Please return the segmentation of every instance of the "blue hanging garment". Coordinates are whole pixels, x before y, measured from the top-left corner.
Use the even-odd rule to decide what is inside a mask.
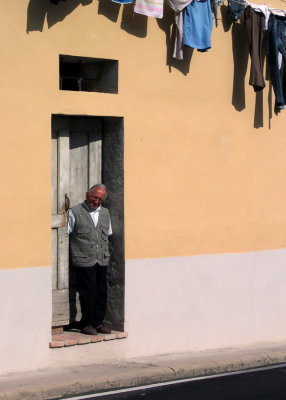
[[[266,52],[270,73],[270,75],[276,99],[276,108],[280,109],[284,109],[286,104],[286,16],[273,15],[271,12],[269,19],[268,26],[268,32],[266,40]],[[283,68],[280,72],[279,66],[279,51],[282,55],[283,59]],[[282,75],[283,79],[281,79],[281,71]]]
[[[185,8],[184,16],[183,37],[183,44],[190,47],[198,49],[198,51],[206,52],[211,47],[211,34],[213,25],[212,10],[211,12],[210,0],[204,0],[200,1],[194,0]]]
[[[112,0],[113,2],[123,4],[129,4],[133,3],[133,0]]]

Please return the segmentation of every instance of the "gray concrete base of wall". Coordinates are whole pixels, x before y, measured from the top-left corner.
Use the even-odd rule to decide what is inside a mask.
[[[197,353],[172,354],[140,358],[135,358],[122,361],[115,360],[104,364],[81,365],[77,367],[48,369],[30,373],[16,374],[11,374],[1,377],[1,387],[0,400],[24,400],[64,398],[82,394],[96,393],[128,387],[132,387],[188,378],[207,376],[282,363],[286,362],[286,342],[282,343],[243,348],[206,351]]]

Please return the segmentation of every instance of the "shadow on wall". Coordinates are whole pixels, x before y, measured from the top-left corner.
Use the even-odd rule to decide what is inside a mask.
[[[228,7],[224,5],[220,7],[223,30],[227,33],[231,28],[232,40],[233,64],[234,65],[233,78],[232,104],[236,110],[240,112],[245,109],[246,105],[245,100],[245,79],[248,65],[249,55],[249,49],[247,37],[243,22],[233,22],[228,15]],[[42,32],[45,19],[47,19],[48,29],[57,23],[62,21],[80,5],[85,6],[91,4],[94,0],[72,0],[64,1],[56,0],[54,5],[50,0],[30,0],[27,12],[27,34],[31,31],[38,31]],[[164,15],[162,19],[156,19],[159,28],[165,33],[166,39],[166,64],[171,72],[173,67],[186,76],[189,72],[194,49],[187,47],[184,48],[184,60],[178,60],[172,57],[175,38],[174,13],[167,0],[165,0],[164,7]],[[134,12],[132,3],[121,6],[123,7],[121,22],[121,28],[128,33],[140,38],[147,37],[147,31],[148,17]],[[103,15],[111,21],[115,23],[118,21],[121,5],[110,0],[98,0],[98,14]],[[254,127],[259,128],[264,126],[263,117],[263,91],[255,92]],[[269,112],[269,129],[272,116],[272,88],[269,82],[268,106]],[[265,61],[265,51],[263,54],[263,66]],[[265,79],[269,80],[268,73]]]
[[[147,27],[148,17],[140,14],[134,13],[133,8],[133,4],[132,3],[124,5],[122,15],[121,24],[121,28],[128,33],[138,37],[143,38],[147,36]],[[119,15],[120,8],[120,4],[109,1],[103,0],[99,0],[98,10],[98,14],[104,15],[107,18],[113,22],[117,22]]]
[[[30,0],[27,11],[27,21],[26,32],[28,33],[32,31],[38,31],[42,32],[45,20],[47,19],[48,28],[50,28],[57,23],[62,21],[80,5],[85,6],[91,4],[94,0],[76,0],[60,1],[57,5],[50,2],[50,0]],[[121,28],[132,35],[140,37],[147,37],[147,17],[133,12],[133,7],[126,5],[123,10],[121,24]],[[98,0],[98,14],[102,14],[113,22],[116,22],[118,18],[120,8],[120,4],[105,0]]]
[[[165,0],[164,9],[164,14],[162,19],[156,19],[159,27],[165,33],[166,37],[166,65],[169,66],[169,71],[171,72],[172,67],[178,70],[185,75],[189,73],[191,61],[194,49],[189,47],[184,47],[184,56],[183,60],[178,60],[172,57],[173,52],[175,39],[176,29],[174,25],[174,12]]]
[[[32,31],[38,31],[42,32],[45,19],[46,17],[47,19],[48,28],[50,28],[57,23],[63,21],[65,17],[71,13],[80,5],[85,6],[90,4],[94,0],[69,0],[65,2],[60,1],[57,5],[53,4],[48,0],[30,0],[27,11],[27,23],[26,32],[28,33]]]

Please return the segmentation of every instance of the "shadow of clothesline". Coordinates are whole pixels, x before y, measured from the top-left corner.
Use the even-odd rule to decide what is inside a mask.
[[[174,26],[174,12],[169,6],[167,2],[165,2],[164,7],[164,14],[162,19],[156,19],[158,25],[161,30],[165,33],[166,39],[166,65],[169,66],[169,70],[171,73],[171,69],[174,68],[178,70],[185,75],[189,74],[190,65],[193,54],[194,49],[187,47],[184,48],[184,56],[183,60],[178,60],[172,57],[174,48],[175,36],[176,30]]]
[[[164,14],[162,19],[158,18],[156,20],[158,24],[159,28],[163,30],[166,36],[166,45],[167,49],[166,54],[166,64],[169,68],[174,67],[186,75],[189,71],[190,63],[193,51],[193,49],[185,49],[184,60],[180,61],[173,58],[172,54],[174,42],[174,31],[172,27],[174,20],[173,10],[169,6],[168,2],[165,0],[164,5]],[[123,8],[121,23],[121,28],[132,35],[143,38],[147,36],[147,29],[148,17],[134,12],[133,4],[125,4]],[[113,22],[117,22],[118,20],[120,9],[120,4],[104,0],[99,0],[98,14],[104,15],[108,19]]]
[[[57,5],[53,4],[48,0],[30,0],[27,10],[27,19],[26,32],[28,33],[32,31],[38,31],[42,32],[45,19],[47,18],[48,29],[57,23],[63,21],[67,15],[71,13],[80,5],[85,6],[90,4],[94,0],[71,0],[63,2],[59,2]]]
[[[80,5],[85,6],[91,4],[94,0],[71,0],[63,2],[59,2],[57,5],[53,4],[48,0],[30,0],[27,10],[27,24],[26,29],[27,33],[34,31],[38,31],[42,32],[45,20],[47,18],[47,24],[49,28],[62,21]],[[147,17],[133,12],[133,7],[126,5],[123,10],[121,24],[121,28],[127,32],[138,37],[146,37],[147,33]],[[116,22],[118,18],[120,8],[120,4],[104,0],[98,0],[98,14],[102,14],[113,22]]]
[[[121,28],[128,33],[138,37],[143,38],[147,36],[147,27],[148,17],[140,14],[134,13],[133,8],[133,4],[126,4],[123,8],[121,23]],[[97,0],[99,1],[98,10],[98,14],[104,15],[107,18],[113,22],[117,22],[119,14],[120,8],[120,3],[115,3],[111,1],[101,0]]]
[[[75,0],[61,1],[56,5],[51,3],[50,0],[30,0],[27,11],[27,22],[26,29],[27,33],[34,31],[43,31],[43,27],[46,19],[47,23],[49,29],[66,18],[70,14],[80,5],[85,6],[91,4],[94,0]],[[163,20],[157,19],[159,27],[165,32],[167,48],[166,57],[166,64],[177,69],[186,75],[189,71],[190,63],[193,51],[192,49],[187,49],[185,52],[184,60],[180,61],[172,58],[172,51],[174,36],[171,32],[171,28],[173,23],[173,12],[168,6],[168,4],[165,0],[165,8]],[[148,17],[134,12],[133,8],[133,4],[125,4],[123,8],[121,20],[121,29],[137,37],[143,38],[147,36],[147,29]],[[110,0],[98,0],[98,14],[102,15],[114,22],[118,21],[121,5]]]
[[[232,40],[233,64],[233,77],[232,104],[236,110],[240,112],[246,107],[245,100],[245,78],[248,66],[249,52],[248,42],[246,32],[242,22],[233,23],[227,14],[228,7],[224,5],[220,7],[223,30],[227,33],[231,28]],[[61,1],[56,5],[51,3],[50,0],[30,0],[27,11],[27,34],[31,31],[38,31],[42,32],[45,19],[49,28],[62,21],[80,5],[85,6],[91,4],[94,0],[75,0]],[[187,47],[184,48],[184,60],[178,60],[172,57],[175,37],[174,20],[174,13],[166,0],[164,1],[164,14],[162,19],[156,19],[159,28],[165,33],[166,39],[166,64],[171,72],[173,67],[185,75],[189,73],[192,58],[194,49]],[[130,34],[142,38],[147,37],[147,31],[148,17],[135,13],[132,4],[127,4],[123,6],[121,21],[121,28]],[[98,0],[98,13],[104,16],[114,23],[118,21],[121,5],[110,0]],[[256,97],[254,115],[254,128],[263,127],[263,96],[262,92],[253,93]],[[272,115],[272,93],[270,84],[268,99],[269,113],[269,128]],[[265,60],[265,52],[263,55],[263,64]]]

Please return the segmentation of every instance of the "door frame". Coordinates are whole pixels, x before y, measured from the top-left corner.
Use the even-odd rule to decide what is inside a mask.
[[[108,267],[108,276],[107,280],[108,288],[108,300],[105,324],[115,330],[124,331],[125,297],[125,252],[124,229],[124,117],[119,117],[99,116],[95,115],[91,116],[73,115],[53,114],[51,119],[52,129],[55,120],[61,118],[66,121],[71,125],[73,120],[81,120],[96,119],[100,121],[102,130],[102,182],[108,187],[108,195],[104,205],[110,212],[112,223],[113,234],[110,239],[111,255],[110,263]],[[74,323],[77,318],[75,312],[74,307],[70,307],[70,314],[69,323]],[[75,301],[75,290],[69,290],[69,294],[70,304]],[[71,128],[69,126],[67,135]],[[76,306],[78,310],[78,300]]]

